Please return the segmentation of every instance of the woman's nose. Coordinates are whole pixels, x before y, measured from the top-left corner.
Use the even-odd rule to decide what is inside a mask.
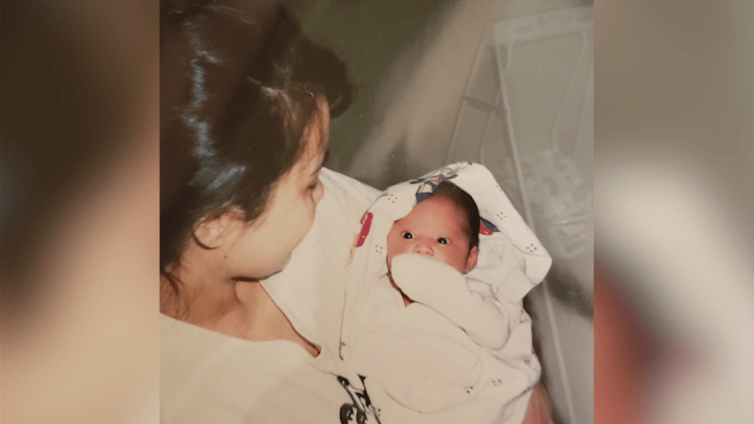
[[[433,252],[432,248],[428,245],[424,243],[418,243],[414,246],[413,253],[426,256],[432,256]]]

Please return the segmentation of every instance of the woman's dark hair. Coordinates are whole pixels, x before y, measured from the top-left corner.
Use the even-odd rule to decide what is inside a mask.
[[[202,219],[216,217],[232,207],[241,209],[249,222],[263,212],[274,185],[296,162],[304,150],[304,131],[318,112],[317,98],[324,94],[329,105],[331,117],[336,117],[350,106],[352,94],[346,67],[333,52],[316,45],[301,32],[300,26],[286,9],[272,1],[228,0],[161,0],[160,21],[160,93],[161,189],[160,232],[161,241],[160,272],[178,289],[167,269],[178,260],[192,233],[192,227]]]
[[[481,222],[480,216],[477,204],[469,194],[455,184],[447,180],[443,180],[431,194],[427,198],[435,196],[443,196],[450,200],[463,212],[466,217],[466,223],[465,230],[469,239],[469,249],[479,245],[479,234]]]

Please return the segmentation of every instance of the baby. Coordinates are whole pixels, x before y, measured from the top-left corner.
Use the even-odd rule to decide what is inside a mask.
[[[364,374],[378,382],[389,396],[409,410],[422,413],[442,411],[461,405],[477,408],[481,401],[471,403],[476,398],[501,399],[501,387],[507,371],[492,352],[502,349],[509,336],[509,320],[502,306],[485,283],[468,278],[464,275],[476,267],[479,254],[480,215],[476,204],[470,195],[451,182],[442,181],[430,195],[415,205],[407,215],[393,223],[388,232],[386,250],[387,272],[378,276],[377,283],[371,286],[358,310],[352,334],[343,344],[344,358],[354,363]]]
[[[448,270],[438,269],[438,275],[416,278],[409,270],[393,272],[393,258],[405,254],[419,255],[443,262],[462,274],[466,274],[476,266],[479,253],[479,241],[480,217],[477,205],[470,195],[454,184],[446,180],[441,182],[431,194],[415,206],[408,215],[394,222],[388,235],[387,248],[387,260],[391,285],[401,293],[406,307],[416,300],[440,312],[461,328],[477,343],[486,348],[501,349],[509,333],[505,315],[498,305],[481,295],[469,291],[464,281]],[[431,288],[415,286],[425,282],[436,282],[440,286]],[[397,263],[398,268],[403,264]]]

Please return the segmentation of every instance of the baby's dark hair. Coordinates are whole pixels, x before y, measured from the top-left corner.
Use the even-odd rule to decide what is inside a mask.
[[[450,181],[444,180],[438,186],[427,198],[435,196],[442,196],[447,198],[453,202],[459,209],[463,211],[466,217],[466,223],[465,230],[469,239],[469,245],[470,249],[479,245],[479,235],[481,220],[477,205],[473,198],[465,191]]]

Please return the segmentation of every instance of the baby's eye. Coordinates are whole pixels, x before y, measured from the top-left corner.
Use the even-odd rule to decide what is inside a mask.
[[[437,240],[439,242],[437,243],[444,244],[448,244],[448,240],[446,238],[442,237]]]
[[[402,235],[404,239],[411,239],[413,238],[413,234],[407,231],[404,231]]]

